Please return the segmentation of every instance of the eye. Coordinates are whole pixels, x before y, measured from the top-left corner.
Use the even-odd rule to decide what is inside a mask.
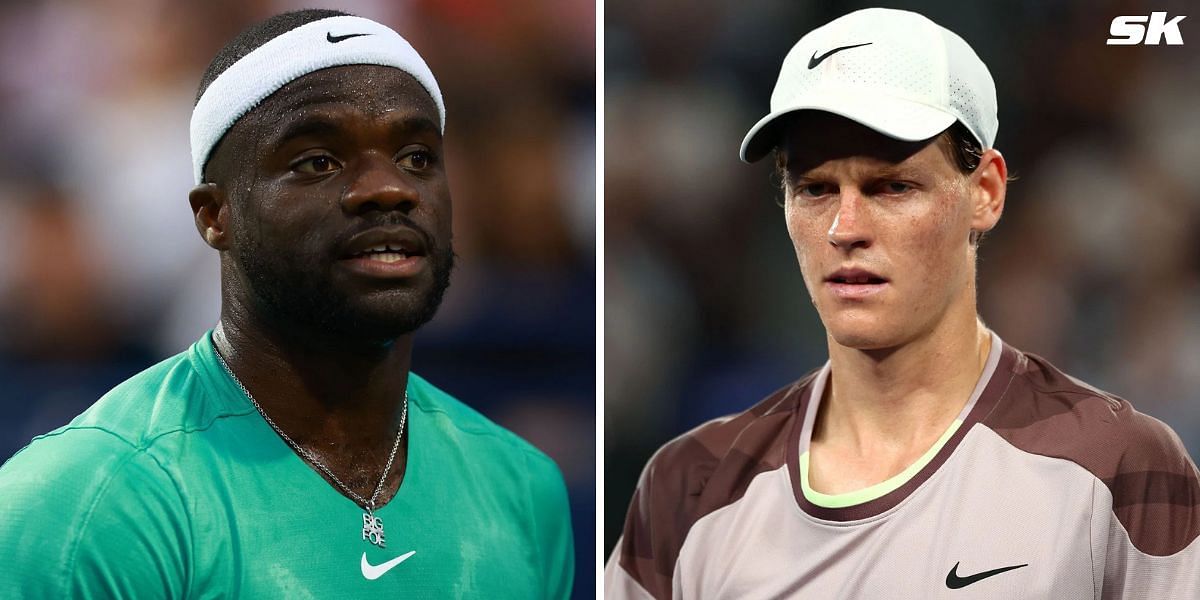
[[[826,183],[805,182],[798,185],[794,188],[795,195],[812,198],[823,196],[832,192],[833,190],[832,186]]]
[[[319,174],[332,172],[342,167],[336,160],[329,156],[325,155],[317,155],[302,159],[292,164],[291,168],[295,171],[307,174]]]
[[[423,171],[430,168],[436,163],[436,159],[432,152],[425,150],[416,150],[403,155],[399,158],[398,163],[403,168],[416,171]]]
[[[903,194],[913,189],[912,185],[899,181],[887,181],[881,187],[881,191],[886,194]]]

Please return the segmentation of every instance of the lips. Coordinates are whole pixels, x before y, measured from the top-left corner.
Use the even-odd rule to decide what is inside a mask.
[[[368,230],[354,236],[345,244],[341,254],[341,258],[362,258],[367,257],[383,259],[389,255],[398,255],[402,257],[423,256],[427,254],[425,240],[423,236],[413,229],[406,227],[381,227]]]
[[[401,244],[386,243],[374,246],[351,256],[350,258],[367,258],[387,263],[397,262],[406,259],[410,256],[418,256],[410,249],[406,248]]]
[[[826,277],[827,282],[843,284],[878,284],[887,283],[887,279],[873,272],[860,268],[843,268],[838,270]]]
[[[834,272],[825,278],[826,285],[837,298],[845,300],[860,300],[882,292],[889,283],[888,279],[871,271],[857,267],[844,267]]]
[[[368,230],[354,236],[345,244],[340,254],[341,262],[357,274],[377,278],[407,278],[418,274],[426,268],[427,245],[424,236],[413,229],[406,227],[381,227]]]

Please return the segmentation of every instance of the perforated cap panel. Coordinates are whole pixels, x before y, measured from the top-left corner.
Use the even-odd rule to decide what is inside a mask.
[[[889,136],[910,141],[932,138],[957,120],[962,121],[986,149],[993,144],[998,124],[994,82],[985,65],[963,39],[919,14],[901,10],[874,8],[852,12],[806,34],[785,57],[771,100],[771,111],[750,130],[743,142],[740,156],[748,162],[756,161],[776,146],[778,133],[771,125],[781,116],[799,110],[821,110],[844,116]]]

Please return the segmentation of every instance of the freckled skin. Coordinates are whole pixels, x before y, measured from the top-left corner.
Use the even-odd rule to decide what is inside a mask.
[[[803,111],[791,116],[783,139],[785,218],[805,283],[826,329],[830,358],[830,378],[814,422],[810,444],[810,485],[827,494],[864,489],[899,473],[933,445],[963,407],[984,366],[992,339],[976,313],[974,234],[992,230],[1003,212],[1007,170],[1002,156],[994,149],[985,149],[973,173],[960,171],[943,137],[917,142],[898,141],[828,112]],[[841,297],[827,280],[842,268],[863,269],[887,282],[863,287],[846,286]]]
[[[785,218],[807,289],[833,342],[864,351],[899,347],[929,333],[954,316],[975,316],[975,246],[969,242],[972,230],[987,231],[1000,215],[979,215],[972,176],[959,172],[937,141],[905,142],[886,137],[851,121],[825,113],[800,113],[789,125],[783,149],[787,158],[785,182]],[[844,266],[864,268],[889,280],[883,292],[861,299],[839,299],[824,282],[831,273]]]

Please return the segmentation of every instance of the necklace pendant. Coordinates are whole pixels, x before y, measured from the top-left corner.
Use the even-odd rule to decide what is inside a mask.
[[[381,548],[385,548],[385,538],[382,520],[372,514],[374,512],[368,509],[363,515],[363,520],[362,539]]]

